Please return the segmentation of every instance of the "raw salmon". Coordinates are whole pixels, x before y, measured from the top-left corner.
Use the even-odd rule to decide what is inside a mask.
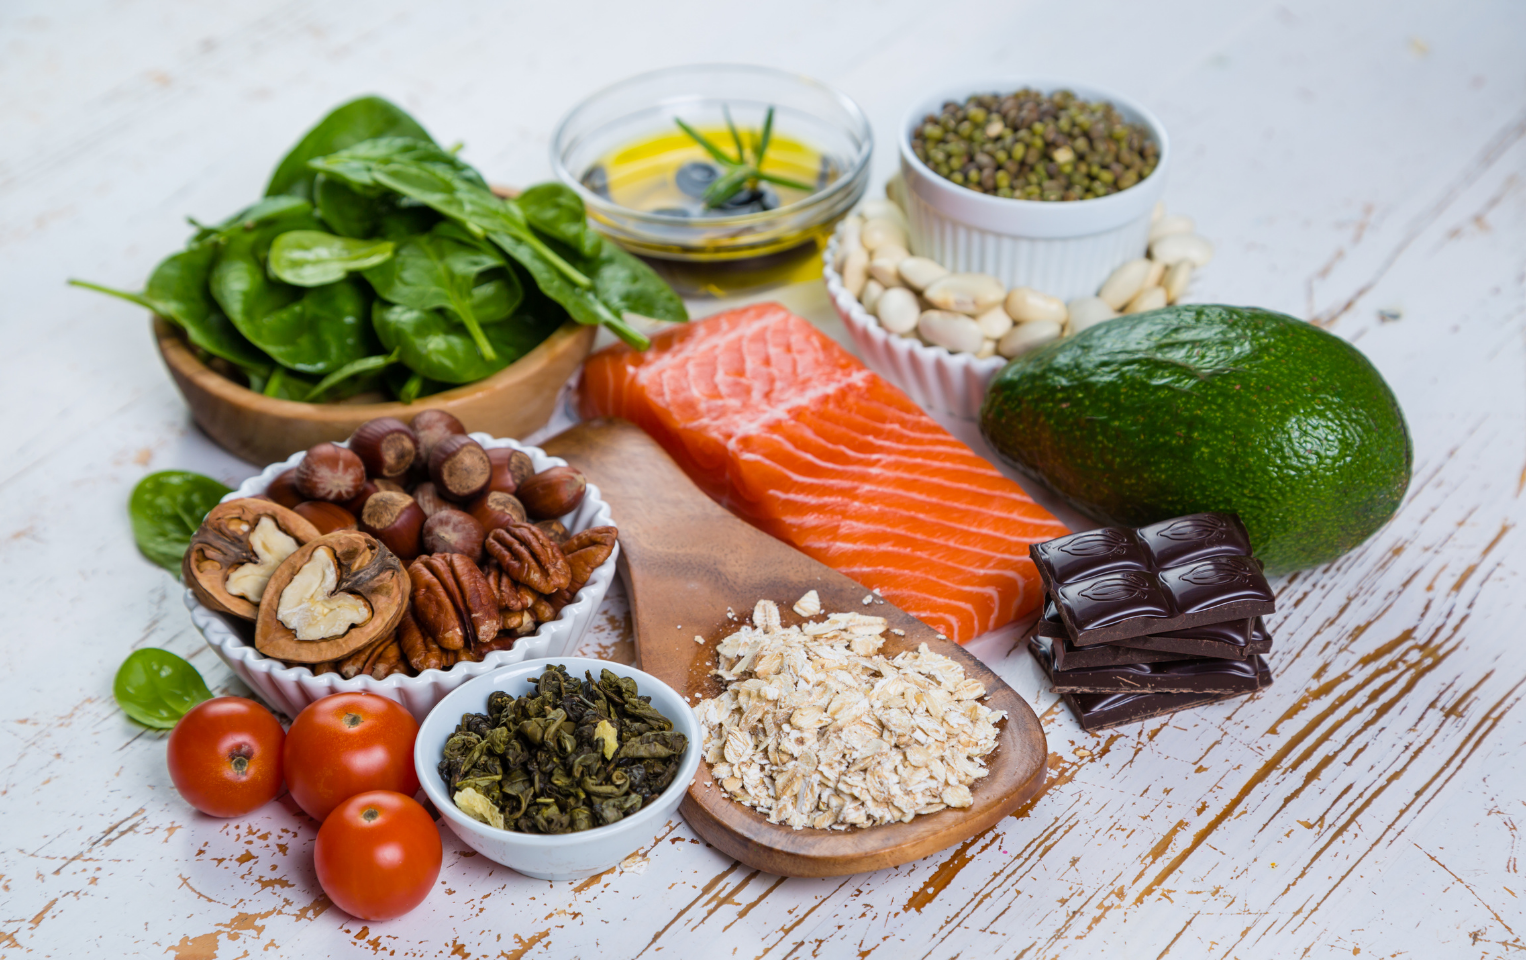
[[[1042,597],[1042,585],[1028,555],[1028,544],[1066,534],[1065,526],[1029,498],[1020,487],[947,432],[904,395],[807,322],[776,304],[760,304],[676,327],[658,336],[644,353],[618,344],[591,357],[584,370],[579,402],[584,416],[617,416],[633,421],[655,438],[705,492],[749,522],[856,580],[961,644],[1034,609]]]

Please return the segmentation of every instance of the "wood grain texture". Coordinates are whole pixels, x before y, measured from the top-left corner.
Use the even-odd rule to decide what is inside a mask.
[[[910,822],[843,831],[792,829],[732,800],[713,780],[705,763],[679,809],[690,827],[713,846],[750,867],[772,874],[796,877],[831,877],[890,868],[931,854],[979,834],[1016,809],[1043,785],[1048,751],[1042,729],[1028,704],[980,661],[926,625],[855,582],[733,516],[700,491],[654,440],[625,420],[598,420],[578,425],[544,443],[545,450],[581,469],[606,499],[621,531],[620,569],[627,585],[637,665],[692,699],[718,697],[724,686],[714,677],[716,644],[747,622],[758,599],[775,600],[787,625],[806,622],[789,608],[810,589],[818,592],[825,613],[859,611],[886,618],[890,629],[880,654],[888,658],[921,648],[953,659],[987,688],[986,706],[1004,712],[996,751],[987,758],[988,775],[972,786],[972,806],[917,817]]]
[[[37,956],[567,958],[985,958],[1521,958],[1526,941],[1522,832],[1526,827],[1526,725],[1519,628],[1526,618],[1526,57],[1526,7],[1508,0],[1300,0],[933,4],[920,0],[775,1],[766,9],[684,0],[633,13],[629,4],[451,4],[448,14],[398,0],[193,4],[185,0],[127,0],[111,5],[10,0],[0,17],[0,288],[8,292],[0,401],[0,563],[6,691],[0,707],[0,955]],[[961,76],[1067,76],[1118,89],[1151,106],[1174,140],[1169,210],[1193,216],[1218,253],[1194,279],[1189,301],[1256,304],[1317,321],[1365,351],[1395,390],[1415,437],[1416,479],[1395,520],[1342,561],[1278,581],[1274,686],[1250,698],[1093,736],[1082,733],[1010,635],[981,638],[967,647],[1036,708],[1049,741],[1049,778],[1036,796],[979,837],[902,866],[846,878],[781,878],[738,864],[674,817],[627,868],[568,885],[530,881],[483,860],[448,836],[436,890],[408,917],[380,924],[353,920],[328,904],[311,870],[315,825],[284,799],[236,822],[198,817],[178,799],[164,769],[164,735],[133,726],[111,701],[111,676],[128,649],[157,645],[191,658],[216,692],[244,692],[192,629],[173,578],[136,555],[122,509],[133,483],[151,470],[188,467],[234,483],[255,472],[198,432],[133,308],[64,286],[69,275],[131,288],[186,237],[185,214],[215,220],[246,205],[285,146],[330,104],[373,89],[398,100],[496,182],[532,183],[547,176],[546,136],[578,98],[638,71],[719,57],[798,70],[840,88],[863,106],[877,134],[873,190],[896,166],[891,138],[908,103]],[[583,649],[598,656],[633,657],[624,591],[617,581]],[[780,297],[824,328],[841,329],[817,286]]]
[[[162,319],[154,318],[154,334],[163,361],[199,427],[227,452],[254,463],[273,463],[320,442],[347,439],[360,424],[378,417],[396,417],[406,421],[423,409],[440,409],[455,415],[468,429],[506,437],[523,436],[543,426],[552,414],[557,391],[589,355],[597,330],[569,320],[523,357],[485,379],[404,404],[399,402],[314,404],[266,397],[222,376],[202,363],[178,334]]]

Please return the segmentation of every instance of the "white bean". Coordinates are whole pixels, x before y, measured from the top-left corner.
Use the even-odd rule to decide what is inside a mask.
[[[860,296],[868,279],[869,254],[866,250],[860,249],[851,252],[845,259],[842,270],[842,280],[844,288],[855,298]]]
[[[836,258],[833,265],[840,273],[843,268],[846,256],[854,250],[862,249],[861,234],[863,218],[856,216],[850,216],[845,221],[839,237]]]
[[[882,248],[875,251],[869,267],[870,275],[886,287],[896,287],[904,285],[898,270],[899,264],[907,258],[905,251],[898,247]]]
[[[1212,259],[1214,251],[1213,246],[1207,239],[1195,234],[1173,234],[1151,241],[1149,249],[1151,258],[1169,265],[1184,260],[1190,261],[1194,267],[1202,268]]]
[[[1069,320],[1069,334],[1074,335],[1098,323],[1114,318],[1119,315],[1107,302],[1098,297],[1084,297],[1071,301],[1068,306]]]
[[[1139,313],[1162,308],[1167,305],[1167,295],[1165,289],[1159,286],[1153,286],[1141,290],[1125,307],[1122,313],[1127,314]]]
[[[870,279],[866,283],[861,295],[860,300],[865,310],[871,314],[875,313],[878,301],[887,287],[875,279]]]
[[[948,269],[930,258],[915,256],[910,256],[900,262],[898,269],[902,280],[906,285],[917,291],[922,291],[938,279],[949,274]]]
[[[1184,215],[1174,215],[1164,217],[1152,224],[1149,233],[1149,240],[1154,240],[1166,236],[1185,233],[1189,234],[1194,232],[1195,224],[1192,218]]]
[[[1006,289],[996,278],[986,274],[958,273],[945,276],[937,280],[924,291],[924,297],[938,309],[967,314],[972,316],[980,314],[1002,302],[1006,295]]]
[[[903,232],[909,233],[909,225],[902,209],[893,201],[887,198],[865,200],[859,209],[865,219],[878,219],[887,220],[899,226]]]
[[[871,251],[877,251],[881,246],[892,245],[905,249],[908,245],[906,232],[895,222],[880,218],[867,220],[862,228],[861,241],[864,247]]]
[[[1128,261],[1117,268],[1101,287],[1097,296],[1114,310],[1120,309],[1143,287],[1151,269],[1151,261],[1141,258]]]
[[[976,317],[976,322],[985,337],[991,340],[998,340],[1012,328],[1014,322],[1002,306],[998,305],[984,312]]]
[[[1189,284],[1193,270],[1192,262],[1184,259],[1172,264],[1167,271],[1163,281],[1163,285],[1170,303],[1176,303],[1186,291]]]
[[[997,346],[997,351],[1004,357],[1011,358],[1019,356],[1045,344],[1061,338],[1062,324],[1052,320],[1038,320],[1018,324],[1001,339]]]
[[[1155,287],[1161,285],[1167,266],[1167,265],[1159,261],[1151,261],[1151,268],[1142,287],[1145,288]]]
[[[927,341],[955,353],[976,353],[984,340],[980,328],[973,319],[962,314],[943,310],[932,310],[922,313],[917,322],[917,329]]]
[[[997,341],[992,339],[986,339],[975,354],[976,359],[983,359],[991,357],[995,355],[997,346]]]
[[[1018,287],[1010,291],[1005,302],[1005,308],[1008,315],[1017,322],[1028,322],[1040,320],[1049,320],[1064,324],[1068,315],[1065,303],[1057,298],[1039,292],[1027,287]]]
[[[916,328],[921,309],[913,292],[903,287],[887,288],[878,300],[876,312],[882,326],[888,331],[895,334],[908,334]]]

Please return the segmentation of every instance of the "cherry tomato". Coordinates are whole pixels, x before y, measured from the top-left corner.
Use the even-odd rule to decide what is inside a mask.
[[[227,818],[244,815],[272,800],[281,792],[285,735],[280,724],[269,710],[252,700],[238,697],[222,697],[204,701],[185,714],[171,731],[166,749],[169,774],[182,797],[197,810],[212,816]]]
[[[284,764],[290,794],[305,812],[323,822],[334,808],[352,796],[371,790],[391,790],[410,796],[420,788],[413,761],[413,746],[419,727],[410,713],[398,703],[376,694],[344,693],[328,696],[309,705],[297,717],[286,736]]]
[[[357,794],[337,806],[320,827],[314,850],[316,873],[323,890],[336,905],[356,918],[372,921],[391,919],[409,912],[426,898],[441,869],[442,845],[437,827],[424,808],[410,797],[384,789]]]

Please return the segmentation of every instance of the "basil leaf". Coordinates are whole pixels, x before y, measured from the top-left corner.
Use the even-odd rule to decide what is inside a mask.
[[[276,237],[269,251],[268,270],[284,282],[304,287],[314,287],[337,282],[349,273],[377,266],[392,257],[395,245],[391,241],[354,239],[314,230],[290,230]]]
[[[308,166],[309,161],[378,137],[406,137],[432,143],[430,136],[408,113],[381,97],[367,96],[347,102],[332,111],[307,132],[277,166],[265,191],[266,196],[286,194],[307,198],[312,197],[314,172]]]
[[[145,726],[160,729],[173,728],[180,719],[194,707],[212,696],[199,672],[188,662],[175,654],[156,648],[144,648],[131,653],[119,668],[114,681],[114,695],[119,705],[130,718]]]
[[[425,310],[378,300],[373,307],[373,324],[384,348],[397,352],[402,363],[427,379],[452,384],[470,383],[491,375],[526,354],[553,332],[566,319],[546,310],[539,316],[522,311],[509,322],[492,324],[484,328],[484,334],[493,347],[497,360],[487,360],[477,348],[471,335],[453,315],[442,309]]]
[[[187,471],[160,471],[147,476],[136,485],[129,500],[129,514],[136,542],[141,552],[152,561],[179,575],[182,559],[192,536],[207,514],[231,489],[211,478]]]

